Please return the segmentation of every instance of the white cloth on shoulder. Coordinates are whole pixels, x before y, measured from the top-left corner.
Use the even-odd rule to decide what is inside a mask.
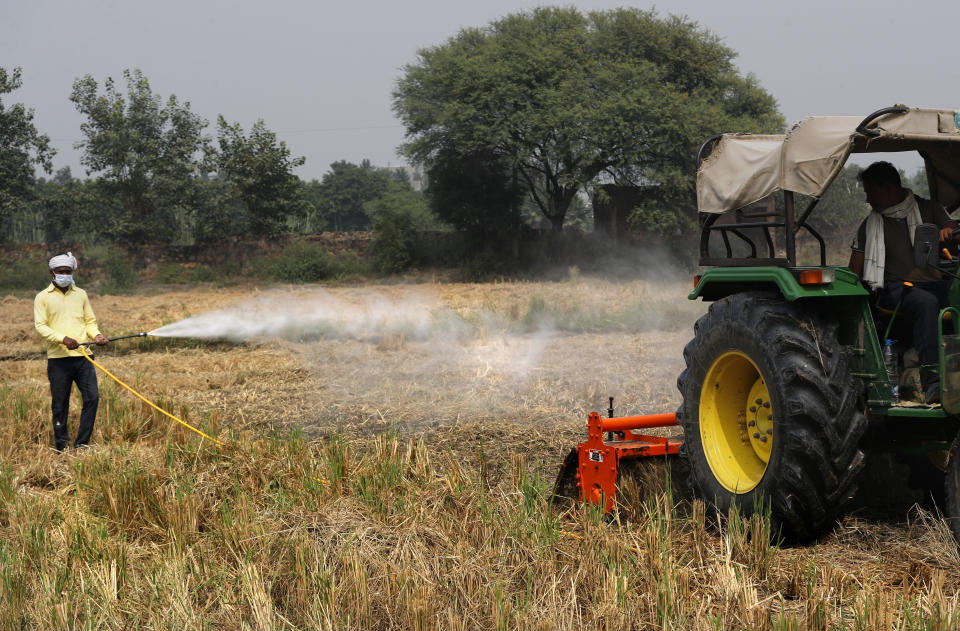
[[[913,243],[916,226],[922,222],[918,205],[911,189],[903,189],[906,194],[904,200],[897,204],[879,211],[872,211],[866,221],[863,279],[872,289],[879,289],[884,286],[885,250],[883,217],[901,220],[906,218],[911,244]]]
[[[71,252],[66,252],[68,253],[55,256],[49,259],[49,267],[51,270],[59,267],[70,266],[75,272],[78,265],[77,259],[73,256]]]

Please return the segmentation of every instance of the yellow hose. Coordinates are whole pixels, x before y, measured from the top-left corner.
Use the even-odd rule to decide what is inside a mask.
[[[79,349],[87,359],[89,361],[121,386],[150,406],[161,413],[203,437],[208,439],[221,446],[225,446],[225,443],[208,435],[200,430],[192,426],[164,410],[147,399],[129,386],[92,358],[84,347],[80,345]]]
[[[203,432],[164,410],[140,394],[117,377],[90,356],[84,347],[80,345],[79,349],[86,359],[102,371],[117,383],[135,396],[154,409],[185,427],[220,446],[226,446],[227,444]],[[322,484],[329,484],[327,481],[319,478],[311,477],[313,480]]]

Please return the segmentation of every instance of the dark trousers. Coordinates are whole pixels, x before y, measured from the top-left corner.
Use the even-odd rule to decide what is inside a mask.
[[[72,385],[76,383],[81,395],[82,407],[77,437],[74,446],[79,447],[87,445],[91,438],[99,400],[99,395],[95,369],[92,364],[83,357],[48,358],[47,372],[50,385],[52,401],[52,417],[56,450],[61,451],[69,445],[69,435],[67,425],[69,402]]]
[[[941,308],[947,306],[950,281],[945,281],[915,283],[913,288],[905,288],[902,282],[888,282],[879,294],[877,304],[885,309],[894,309],[899,301],[898,319],[902,314],[913,322],[913,342],[919,356],[920,364],[939,364],[939,354],[937,346],[938,315]],[[925,391],[938,384],[938,375],[921,370],[921,380]]]

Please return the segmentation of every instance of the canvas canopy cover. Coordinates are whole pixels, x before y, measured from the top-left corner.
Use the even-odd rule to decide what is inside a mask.
[[[851,153],[918,151],[924,158],[931,197],[951,211],[960,206],[960,111],[895,106],[875,113],[866,118],[845,116],[811,117],[798,122],[786,135],[725,134],[719,137],[707,158],[701,163],[697,176],[698,209],[703,213],[722,213],[752,204],[779,190],[789,191],[820,198],[841,169]]]

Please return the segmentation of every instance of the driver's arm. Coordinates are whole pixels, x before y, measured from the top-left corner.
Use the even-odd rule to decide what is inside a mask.
[[[932,203],[933,209],[932,215],[930,219],[939,227],[939,240],[948,244],[953,245],[958,241],[952,234],[953,230],[956,230],[960,225],[957,221],[951,218],[944,207],[938,203]]]

